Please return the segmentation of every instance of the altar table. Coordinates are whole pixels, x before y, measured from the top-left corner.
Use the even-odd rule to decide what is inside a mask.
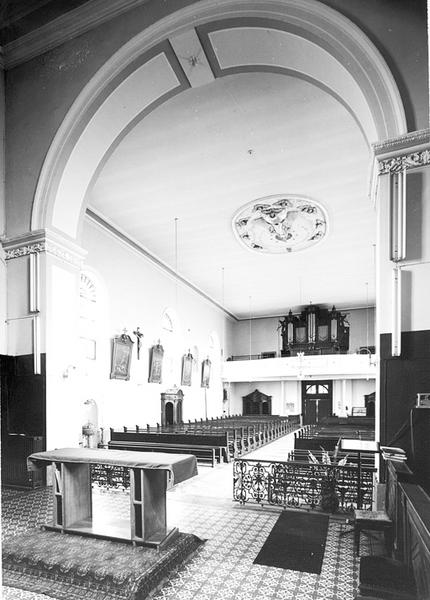
[[[197,475],[197,459],[192,455],[100,449],[96,448],[64,448],[31,454],[27,460],[28,470],[35,470],[52,465],[54,506],[53,523],[45,527],[63,532],[132,542],[133,544],[151,546],[158,548],[170,541],[178,532],[177,528],[167,531],[166,508],[166,488]],[[125,523],[106,514],[101,521],[93,520],[90,465],[108,465],[128,468],[130,475],[130,518]]]

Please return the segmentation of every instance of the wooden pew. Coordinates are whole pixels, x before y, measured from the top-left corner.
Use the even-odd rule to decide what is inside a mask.
[[[221,462],[236,458],[296,429],[300,420],[299,416],[287,417],[282,417],[271,415],[261,415],[249,416],[233,415],[235,416],[196,420],[166,426],[162,426],[158,423],[154,426],[147,425],[143,427],[137,425],[133,427],[124,426],[122,431],[114,431],[111,427],[111,441],[108,446],[114,448],[125,447],[128,443],[133,442],[133,448],[136,449],[135,442],[141,443],[143,448],[148,449],[153,445],[158,450],[166,447],[166,451],[174,450],[176,445],[180,446],[184,452],[194,453],[200,461],[212,461],[210,449],[215,448],[215,462]]]
[[[125,427],[123,431],[116,431],[111,428],[111,438],[108,444],[108,448],[149,451],[179,452],[191,454],[194,454],[200,462],[210,462],[213,466],[224,461],[228,462],[229,458],[227,437],[226,434],[209,434],[201,435],[197,434],[175,433],[159,433],[149,432],[145,429],[130,430]]]

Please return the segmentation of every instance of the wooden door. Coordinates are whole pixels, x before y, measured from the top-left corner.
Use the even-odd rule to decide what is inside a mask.
[[[302,384],[302,402],[303,424],[318,424],[325,418],[332,415],[332,381],[304,381]]]
[[[317,403],[315,399],[309,398],[303,399],[303,424],[313,424],[317,422]]]
[[[167,402],[165,406],[165,421],[166,425],[171,425],[174,423],[173,404],[172,402]]]

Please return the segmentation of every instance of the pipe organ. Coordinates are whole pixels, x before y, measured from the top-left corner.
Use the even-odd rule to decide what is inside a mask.
[[[321,354],[346,353],[349,348],[349,325],[346,321],[346,315],[336,310],[335,305],[331,310],[310,304],[298,315],[293,315],[291,309],[286,317],[279,322],[282,336],[282,356],[293,356],[300,352],[307,354]]]

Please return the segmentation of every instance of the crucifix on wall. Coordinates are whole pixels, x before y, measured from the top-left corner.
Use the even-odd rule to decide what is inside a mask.
[[[133,330],[133,334],[136,336],[137,340],[137,358],[139,361],[140,357],[140,352],[142,341],[144,334],[141,332],[139,327],[138,326],[134,332]]]

